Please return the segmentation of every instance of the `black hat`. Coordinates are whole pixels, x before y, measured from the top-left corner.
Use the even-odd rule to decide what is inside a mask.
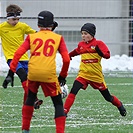
[[[81,31],[86,31],[87,32],[94,37],[96,32],[96,28],[94,24],[90,23],[88,23],[84,24],[81,28]]]
[[[54,22],[55,24],[54,19],[54,15],[49,11],[43,11],[39,13],[38,16],[38,26],[45,27],[47,27],[52,26],[50,27],[54,26]]]

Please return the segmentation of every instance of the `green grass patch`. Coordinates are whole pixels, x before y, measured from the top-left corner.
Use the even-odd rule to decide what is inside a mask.
[[[111,76],[109,73],[105,73],[105,78],[107,85],[111,93],[117,96],[123,103],[127,110],[127,117],[122,117],[119,113],[116,107],[109,103],[105,101],[101,94],[96,90],[88,86],[87,90],[81,90],[77,96],[75,102],[70,111],[67,118],[66,123],[66,133],[132,133],[133,129],[133,81],[132,77],[125,74],[119,74],[122,76],[119,76],[114,73]],[[0,77],[0,133],[21,133],[21,113],[23,94],[23,90],[20,83],[19,79],[15,76],[15,83],[14,87],[8,87],[7,89],[3,89],[1,85],[5,77]],[[43,99],[44,103],[39,110],[35,110],[34,113],[35,117],[33,117],[31,125],[31,133],[55,133],[54,114],[54,108],[51,101],[50,97],[46,98],[44,97],[41,89],[39,89],[38,95],[39,99]],[[67,85],[71,88],[76,75],[67,77]],[[132,75],[131,73],[128,75]]]

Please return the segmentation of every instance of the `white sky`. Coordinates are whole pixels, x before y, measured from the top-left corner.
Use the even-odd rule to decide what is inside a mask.
[[[111,56],[111,58],[109,59],[102,59],[101,63],[102,65],[103,71],[118,71],[116,70],[121,71],[133,71],[133,57],[129,57],[126,55],[118,56],[120,55],[114,55],[116,56]],[[75,58],[74,56],[70,63],[69,72],[78,72],[80,59],[80,56],[76,56]],[[0,75],[3,75],[3,70],[4,72],[8,71],[9,68],[7,64],[6,65],[6,61],[3,55],[1,58],[0,56]],[[58,53],[57,56],[56,60],[57,64],[57,71],[59,72],[61,68],[62,64],[61,57]]]

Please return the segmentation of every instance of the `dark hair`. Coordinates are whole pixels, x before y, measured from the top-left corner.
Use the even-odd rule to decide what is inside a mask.
[[[22,9],[17,5],[12,4],[8,6],[7,5],[6,12],[9,13],[17,13],[17,12],[21,13],[22,11]]]

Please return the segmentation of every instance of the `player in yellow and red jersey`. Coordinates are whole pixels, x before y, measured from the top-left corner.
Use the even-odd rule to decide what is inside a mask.
[[[22,9],[17,5],[10,5],[6,8],[7,16],[7,21],[4,22],[0,24],[0,35],[2,43],[2,47],[4,55],[6,59],[8,66],[10,66],[10,63],[13,58],[15,52],[22,43],[24,40],[25,33],[26,34],[32,34],[36,32],[35,30],[30,27],[30,26],[25,23],[21,22],[19,22],[20,16],[21,11],[22,13]],[[24,90],[24,97],[23,102],[25,102],[27,95],[28,91],[26,83],[27,81],[28,63],[29,58],[27,53],[25,53],[21,58],[16,69],[16,73],[20,79],[22,84],[22,86]],[[9,77],[7,76],[3,83],[3,88],[7,88],[8,84],[11,82],[12,87],[13,87],[13,83]],[[42,103],[43,101],[36,98],[35,105],[35,109],[38,109]]]
[[[110,102],[115,106],[117,107],[119,111],[122,116],[126,116],[126,110],[123,105],[121,101],[115,96],[110,94],[110,93],[106,85],[102,71],[101,60],[102,58],[106,58],[106,59],[110,58],[110,52],[108,48],[105,43],[100,40],[96,40],[95,36],[94,38],[96,32],[96,28],[94,24],[90,23],[85,23],[81,28],[81,32],[82,40],[83,41],[79,42],[78,47],[68,54],[72,60],[72,57],[79,55],[81,55],[81,59],[79,71],[77,77],[74,82],[71,90],[64,104],[64,110],[66,114],[70,111],[70,109],[74,102],[77,94],[78,92],[81,88],[85,90],[87,87],[89,85],[95,89],[98,89],[106,101]]]
[[[12,73],[16,71],[17,64],[20,58],[24,55],[26,51],[30,50],[30,57],[28,65],[28,96],[26,101],[22,108],[22,127],[23,133],[29,133],[30,127],[31,117],[32,119],[34,101],[36,97],[39,87],[40,85],[41,87],[43,92],[45,96],[45,97],[50,96],[52,101],[55,108],[55,115],[56,133],[64,133],[65,127],[65,121],[66,119],[63,106],[63,102],[61,96],[61,92],[60,85],[64,85],[66,82],[65,78],[66,78],[69,66],[70,60],[67,48],[64,40],[62,36],[53,32],[52,31],[53,27],[57,22],[54,21],[54,17],[52,13],[48,11],[43,11],[38,14],[38,27],[41,29],[37,33],[28,35],[25,40],[24,42],[15,53],[13,60],[11,61],[10,68]],[[55,63],[56,55],[57,51],[61,54],[63,63],[61,71],[58,77],[57,78],[56,69],[56,61]],[[12,79],[14,77],[11,75],[8,76]]]

